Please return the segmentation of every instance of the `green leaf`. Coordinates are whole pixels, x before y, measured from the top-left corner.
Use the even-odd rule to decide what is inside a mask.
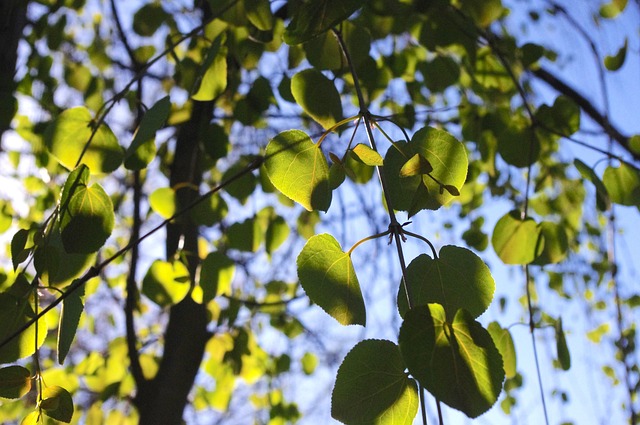
[[[632,152],[636,154],[640,154],[640,135],[635,135],[629,138],[629,146]]]
[[[83,298],[84,296],[84,285],[82,285],[64,299],[59,323],[57,344],[58,362],[62,365],[68,353],[78,328],[80,318],[84,308]]]
[[[615,55],[611,56],[607,55],[604,59],[604,64],[606,68],[610,71],[616,71],[620,69],[624,64],[626,57],[627,49],[628,45],[628,41],[625,37],[625,41],[623,45],[618,51]]]
[[[265,229],[263,229],[259,220],[255,218],[249,218],[241,222],[232,224],[228,229],[226,235],[228,242],[228,248],[235,249],[246,252],[256,252],[259,248],[264,239],[264,235]]]
[[[342,106],[340,96],[333,82],[320,72],[314,69],[306,69],[294,75],[291,82],[291,91],[294,98],[303,110],[326,129],[329,129],[342,119]]]
[[[517,362],[515,346],[511,334],[508,329],[503,328],[495,321],[490,323],[487,329],[503,359],[504,365],[505,375],[508,380],[515,377],[517,373]]]
[[[289,235],[290,231],[289,226],[283,217],[279,216],[271,218],[268,225],[265,236],[265,246],[267,254],[271,254],[274,252],[285,242]]]
[[[229,194],[244,204],[253,193],[257,184],[257,180],[255,176],[252,172],[247,172],[229,184],[225,185],[224,190]],[[226,181],[234,177],[247,169],[255,158],[248,156],[242,156],[239,160],[226,170],[222,177],[222,181]]]
[[[622,205],[631,206],[640,206],[640,172],[635,168],[625,163],[621,163],[619,167],[608,166],[605,170],[603,177],[603,183],[606,188],[612,202]]]
[[[347,424],[409,425],[413,423],[418,407],[418,394],[416,382],[405,374],[405,366],[397,345],[387,340],[365,340],[358,343],[346,356],[338,371],[336,382],[333,390],[331,413],[333,418]]]
[[[31,387],[31,374],[29,370],[21,366],[15,365],[6,367],[0,369],[0,398],[17,399],[22,397],[30,391]]]
[[[561,262],[568,255],[569,244],[566,232],[563,226],[559,224],[547,221],[543,221],[539,225],[540,234],[544,241],[543,249],[538,257],[534,260],[532,264],[539,265],[552,264]]]
[[[25,249],[28,239],[29,235],[29,231],[26,229],[19,229],[12,238],[11,243],[11,255],[12,259],[13,269],[15,271],[19,265],[27,259],[32,249]]]
[[[270,31],[273,27],[274,18],[271,11],[269,0],[244,0],[244,5],[247,17],[252,24],[261,31]]]
[[[450,245],[441,248],[438,257],[433,259],[424,254],[419,255],[407,266],[406,282],[412,295],[413,306],[434,303],[442,305],[450,321],[459,309],[464,308],[475,318],[481,315],[491,304],[495,290],[495,282],[488,267],[478,256],[468,249]],[[405,315],[408,310],[406,296],[401,284],[398,294],[398,306],[401,317]]]
[[[166,187],[155,189],[149,196],[149,203],[152,210],[165,219],[171,218],[176,213],[176,199],[175,192],[172,188]]]
[[[310,299],[343,325],[355,324],[366,325],[366,315],[364,301],[351,259],[349,254],[345,253],[335,238],[327,233],[311,237],[304,246],[297,259],[297,267],[300,283]]]
[[[106,124],[101,124],[87,148],[95,124],[88,109],[81,106],[65,110],[52,121],[46,129],[43,137],[48,150],[62,166],[70,170],[76,169],[76,164],[82,154],[81,163],[87,165],[93,174],[109,173],[118,168],[122,162],[124,154],[122,149],[118,143],[117,138]]]
[[[40,425],[44,424],[42,416],[39,410],[35,410],[37,411],[30,412],[27,416],[24,417],[20,423],[20,425]]]
[[[499,219],[494,229],[492,237],[492,244],[496,253],[505,264],[527,264],[533,262],[540,254],[544,248],[544,241],[541,236],[541,229],[532,218],[521,219],[520,212],[516,210],[512,210]]]
[[[392,207],[397,210],[409,211],[411,216],[422,209],[435,210],[451,201],[454,197],[453,193],[459,192],[465,182],[468,168],[468,161],[465,146],[447,132],[431,127],[424,127],[416,132],[409,143],[397,142],[389,149],[385,157],[384,168],[385,177],[390,189],[389,193],[392,203]],[[418,175],[409,174],[427,170],[430,165],[433,169],[429,173]],[[402,178],[401,174],[408,175]]]
[[[34,265],[36,270],[43,285],[52,286],[59,288],[65,286],[86,271],[89,266],[95,262],[96,253],[68,253],[64,247],[58,225],[56,225],[47,236],[45,245],[37,247],[34,256]]]
[[[612,19],[618,16],[626,7],[628,0],[612,0],[611,2],[601,5],[599,13],[604,18],[608,19]]]
[[[419,154],[416,154],[408,160],[402,167],[399,173],[400,177],[406,177],[430,174],[433,170],[433,168],[428,160]]]
[[[199,203],[190,211],[190,215],[195,224],[210,227],[221,222],[228,212],[228,206],[222,197],[216,194],[213,194],[206,199]]]
[[[348,151],[345,159],[344,166],[344,170],[346,175],[353,181],[358,184],[365,184],[370,181],[373,176],[375,170],[373,166],[368,165],[359,159],[353,151]]]
[[[289,130],[279,134],[270,141],[266,150],[266,160],[265,164],[268,176],[275,187],[286,196],[304,206],[308,211],[317,210],[327,211],[331,202],[331,192],[329,186],[329,168],[326,159],[319,146],[313,143],[309,136],[298,130]]]
[[[72,397],[67,390],[59,386],[50,386],[44,388],[42,392],[42,400],[40,403],[40,407],[44,410],[46,415],[61,422],[69,423],[73,416],[74,409]]]
[[[214,40],[209,50],[206,58],[203,64],[200,76],[195,85],[197,88],[191,98],[197,101],[212,101],[226,90],[227,80],[227,63],[226,59],[227,53],[227,48],[223,45],[225,38],[224,33]]]
[[[444,309],[438,303],[415,307],[407,312],[400,330],[399,341],[401,353],[410,372],[433,396],[453,408],[460,410],[470,417],[475,418],[490,409],[499,397],[505,375],[501,356],[490,335],[466,310],[462,309],[457,312],[452,323],[447,322]]]
[[[352,150],[355,157],[365,164],[371,166],[382,166],[384,163],[382,156],[376,151],[364,144],[358,143]]]
[[[189,273],[186,267],[183,263],[178,261],[170,262],[159,260],[155,260],[147,272],[142,283],[142,293],[155,303],[161,307],[166,307],[180,302],[189,292],[191,286]]]
[[[112,232],[115,220],[114,209],[111,199],[101,186],[97,183],[90,186],[83,184],[73,185],[71,191],[64,193],[69,196],[67,205],[61,205],[60,224],[60,229],[63,246],[67,253],[75,253],[86,254],[98,251],[104,244]],[[75,177],[70,174],[70,178]]]
[[[144,115],[129,147],[126,152],[124,164],[126,169],[133,170],[140,170],[146,168],[147,166],[155,156],[156,152],[155,135],[157,131],[161,129],[168,117],[171,107],[170,96],[166,96],[155,103]]]
[[[28,296],[15,296],[6,292],[0,294],[0,323],[2,323],[2,327],[0,327],[0,341],[3,341],[36,316]],[[44,343],[48,331],[47,322],[44,318],[40,318],[37,322],[38,331],[37,334],[38,339],[36,345],[36,326],[32,325],[0,349],[0,363],[10,363],[31,355]]]
[[[158,3],[149,3],[141,7],[133,16],[133,29],[139,36],[150,37],[154,35],[154,34],[167,19],[169,16]]]
[[[600,211],[608,211],[612,205],[606,188],[603,183],[591,167],[590,167],[580,160],[576,158],[574,161],[574,165],[583,177],[593,183],[596,189],[596,205]]]
[[[537,122],[541,125],[543,129],[552,131],[558,135],[569,136],[578,131],[580,126],[580,107],[572,100],[566,96],[558,96],[551,107],[545,105],[541,105],[535,114]]]
[[[317,356],[310,352],[306,352],[301,359],[302,369],[305,375],[310,375],[315,371],[319,361]]]
[[[201,266],[199,284],[203,291],[203,303],[207,303],[219,295],[231,293],[231,284],[235,271],[235,263],[224,254],[220,252],[210,252],[203,261]]]
[[[464,12],[475,21],[478,26],[482,28],[488,27],[491,23],[502,16],[504,9],[500,0],[486,0],[482,1],[470,0],[462,0],[461,5],[462,12]]]
[[[555,324],[556,348],[557,349],[558,361],[561,368],[565,371],[569,370],[571,366],[571,359],[563,328],[562,322],[562,318],[559,318]]]
[[[284,33],[284,40],[287,44],[292,45],[302,43],[315,37],[335,26],[347,18],[365,4],[364,0],[317,0],[312,2],[306,3],[296,8],[291,20]]]

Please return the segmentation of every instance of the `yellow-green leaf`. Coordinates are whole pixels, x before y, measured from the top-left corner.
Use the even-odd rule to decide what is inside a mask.
[[[197,101],[210,101],[222,94],[226,87],[227,83],[227,64],[226,60],[227,52],[227,48],[223,45],[225,38],[224,33],[214,40],[210,48],[202,68],[201,76],[196,83],[197,88],[191,98]]]
[[[67,390],[59,386],[50,386],[44,388],[42,394],[42,401],[40,402],[40,406],[44,411],[47,416],[62,422],[69,423],[73,416],[74,409],[72,397]]]
[[[327,233],[311,237],[304,246],[297,259],[298,276],[301,285],[310,299],[343,325],[358,324],[365,326],[366,318],[364,301],[358,280],[349,254],[345,253],[335,238]]]
[[[527,264],[533,262],[540,254],[544,248],[544,240],[541,236],[541,229],[532,218],[521,219],[519,211],[513,210],[498,220],[494,229],[492,237],[492,244],[496,253],[505,264]]]
[[[75,107],[64,111],[50,123],[44,134],[44,139],[47,149],[58,161],[62,165],[70,170],[75,169],[82,155],[81,163],[87,165],[92,174],[110,173],[119,167],[122,162],[124,155],[123,149],[119,145],[116,137],[107,125],[103,123],[97,130],[90,143],[88,143],[91,137],[92,131],[96,124],[93,120],[88,109],[84,107]]]
[[[156,153],[155,134],[164,124],[169,115],[171,103],[168,95],[155,103],[144,115],[129,147],[126,152],[124,164],[127,169],[132,170],[137,170],[144,169],[151,161],[154,157]]]
[[[308,210],[328,210],[331,202],[331,192],[329,186],[329,169],[326,158],[318,145],[313,143],[309,136],[298,130],[289,130],[279,134],[270,141],[266,150],[266,160],[265,164],[268,176],[275,187],[286,196],[300,204]]]
[[[340,96],[333,82],[320,72],[314,69],[308,69],[295,74],[291,82],[291,91],[294,98],[303,110],[326,129],[329,129],[342,119],[342,106]]]
[[[429,304],[415,307],[407,312],[400,330],[399,341],[401,353],[410,372],[434,397],[472,418],[477,417],[490,409],[499,397],[505,375],[502,358],[489,333],[464,309],[459,310],[452,322],[447,321],[444,310],[440,304]]]
[[[413,423],[418,407],[418,394],[416,382],[405,374],[405,365],[397,345],[387,340],[365,340],[360,342],[348,353],[339,369],[332,395],[331,411],[332,417],[345,424],[411,425]]]
[[[190,276],[186,267],[183,263],[178,261],[170,262],[159,260],[155,260],[147,272],[142,283],[142,293],[155,303],[162,307],[170,306],[179,302],[187,295],[190,289]]]

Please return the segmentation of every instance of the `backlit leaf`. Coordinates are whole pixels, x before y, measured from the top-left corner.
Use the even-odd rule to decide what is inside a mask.
[[[287,27],[284,34],[284,41],[288,44],[298,44],[309,40],[328,30],[342,21],[346,19],[362,6],[365,2],[362,0],[317,0],[312,2],[306,3],[303,6],[296,9],[291,21]]]
[[[515,377],[517,372],[516,350],[511,334],[508,329],[503,328],[495,321],[490,323],[487,329],[503,359],[505,374],[506,378],[509,379]]]
[[[76,168],[76,164],[82,155],[81,163],[87,165],[92,173],[110,173],[119,167],[122,162],[124,154],[123,150],[118,143],[117,138],[106,124],[101,124],[87,148],[87,144],[91,136],[92,130],[95,124],[88,109],[81,106],[65,110],[49,124],[44,134],[44,141],[49,152],[65,167],[70,170]]]
[[[338,371],[336,382],[333,390],[331,411],[332,417],[346,424],[412,425],[418,408],[418,395],[416,382],[405,374],[405,366],[397,345],[387,340],[365,340],[360,342],[348,353]]]
[[[165,21],[169,15],[164,10],[160,4],[156,3],[148,3],[141,7],[133,16],[133,29],[138,35],[150,37],[154,34]]]
[[[244,5],[247,17],[252,24],[261,31],[270,31],[273,27],[273,17],[270,6],[269,0],[244,0]]]
[[[58,360],[59,364],[63,364],[76,334],[80,318],[84,308],[83,295],[84,297],[84,284],[69,295],[63,300],[58,330],[57,348]]]
[[[310,299],[343,325],[356,324],[365,325],[366,320],[365,305],[356,274],[349,254],[345,253],[335,238],[327,233],[311,237],[304,246],[297,259],[298,277],[303,288]]]
[[[14,365],[6,367],[0,369],[0,398],[16,399],[21,398],[31,390],[31,374],[29,370],[21,366]]]
[[[27,259],[31,249],[25,249],[28,240],[29,232],[27,229],[19,229],[14,235],[11,241],[11,255],[13,267],[13,271],[17,270],[18,265]]]
[[[410,372],[434,397],[472,418],[477,417],[491,408],[499,397],[505,375],[501,356],[490,335],[466,310],[462,309],[457,312],[453,322],[448,322],[443,308],[438,304],[430,304],[413,308],[407,312],[400,330],[399,341],[401,353]]]
[[[326,129],[330,128],[342,119],[342,106],[340,96],[333,82],[326,77],[320,72],[314,69],[306,69],[294,75],[291,81],[291,92],[297,103],[301,106],[303,110]]]
[[[31,303],[30,297],[26,296],[19,297],[5,292],[0,294],[0,321],[3,325],[0,329],[0,341],[3,341],[16,331],[36,316]],[[31,355],[36,351],[36,346],[40,347],[44,342],[48,332],[46,319],[42,318],[37,321],[38,330],[37,333],[37,344],[34,344],[36,333],[36,326],[32,325],[13,339],[0,349],[0,363],[10,363]]]
[[[288,237],[290,232],[290,229],[284,218],[280,216],[276,216],[271,218],[268,225],[265,236],[265,246],[267,254],[271,254],[277,250]]]
[[[544,246],[538,257],[534,260],[532,264],[539,265],[551,264],[560,262],[568,255],[569,244],[566,232],[563,226],[559,224],[547,221],[544,221],[539,224],[539,228],[541,236],[544,240]]]
[[[356,158],[363,162],[365,164],[371,166],[383,166],[383,159],[381,155],[376,151],[371,148],[365,144],[359,143],[352,150],[352,151]]]
[[[329,186],[329,169],[326,158],[318,145],[313,143],[309,136],[298,130],[290,130],[281,133],[272,139],[267,146],[266,153],[267,158],[265,164],[268,176],[275,187],[286,196],[300,204],[308,210],[328,210],[331,202],[331,192]]]
[[[222,294],[231,294],[231,284],[235,271],[235,263],[224,254],[220,252],[210,252],[203,261],[201,267],[199,284],[203,291],[203,303],[207,303],[216,297]]]
[[[605,170],[603,177],[603,183],[609,194],[611,201],[620,205],[633,206],[640,206],[640,172],[635,168],[625,163],[621,163],[619,167],[608,166]]]
[[[625,41],[623,45],[618,51],[615,55],[611,56],[607,55],[604,59],[604,64],[606,68],[610,71],[616,71],[620,69],[624,64],[626,57],[627,49],[628,45],[628,41],[625,37]]]
[[[114,208],[110,197],[98,183],[88,186],[81,184],[75,186],[67,204],[61,206],[60,223],[61,238],[66,253],[92,253],[98,251],[104,244],[112,232],[115,220]]]
[[[180,302],[188,293],[190,289],[190,278],[189,273],[185,265],[179,261],[170,262],[159,260],[155,260],[150,267],[145,276],[142,283],[142,293],[159,306],[166,307]]]
[[[69,423],[73,416],[74,409],[72,397],[67,390],[59,386],[50,386],[44,388],[42,392],[42,400],[40,403],[40,407],[44,410],[46,415],[61,422]]]
[[[155,189],[149,196],[149,203],[152,210],[165,219],[172,217],[176,211],[176,199],[175,192],[172,188],[166,187]]]
[[[527,264],[533,262],[544,249],[544,241],[541,237],[541,232],[540,228],[532,218],[521,219],[519,211],[514,210],[504,215],[497,223],[492,234],[492,244],[496,253],[505,264]]]
[[[558,360],[561,368],[566,371],[570,369],[571,365],[571,359],[563,328],[562,322],[562,318],[560,318],[555,322],[555,327],[556,345]]]
[[[164,124],[169,115],[171,103],[168,95],[155,103],[144,115],[129,147],[126,152],[124,164],[127,169],[132,170],[139,170],[145,168],[155,156],[156,152],[155,134]]]
[[[492,301],[495,290],[495,282],[488,267],[478,256],[468,249],[450,245],[441,248],[438,257],[433,259],[424,254],[419,255],[407,266],[406,281],[413,298],[413,306],[435,303],[442,305],[445,310],[447,316],[451,321],[459,309],[464,308],[475,318],[481,315],[488,307]],[[400,314],[404,316],[408,309],[406,297],[401,285],[398,294],[398,306]]]
[[[423,209],[437,209],[451,201],[454,197],[455,189],[459,192],[466,180],[468,165],[466,150],[463,144],[445,131],[429,127],[424,127],[416,132],[409,143],[397,142],[388,149],[384,162],[384,168],[385,178],[389,187],[389,193],[393,209],[407,211],[412,215]],[[411,175],[428,170],[429,166],[433,168],[428,174]]]
[[[227,64],[226,60],[227,52],[227,48],[223,44],[225,39],[224,34],[214,40],[209,50],[202,67],[201,76],[197,82],[195,92],[191,98],[197,101],[210,101],[222,94],[226,87],[227,83]]]
[[[580,160],[576,158],[574,161],[574,166],[577,168],[581,175],[592,183],[593,183],[596,189],[596,204],[600,211],[605,211],[609,210],[611,203],[607,190],[603,183],[591,167],[590,167]]]

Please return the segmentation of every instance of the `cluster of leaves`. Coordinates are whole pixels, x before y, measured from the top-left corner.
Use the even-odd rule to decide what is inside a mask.
[[[184,36],[180,30],[197,12],[185,12],[157,2],[144,3],[133,15],[131,40],[122,40],[132,62],[130,69],[118,59],[98,17],[75,32],[67,21],[92,5],[77,1],[40,2],[24,39],[30,49],[28,70],[17,91],[33,98],[53,118],[33,124],[26,116],[15,116],[16,133],[29,143],[33,163],[51,179],[25,178],[25,187],[33,199],[28,217],[17,217],[5,206],[0,223],[4,231],[17,224],[10,246],[12,265],[0,286],[0,363],[13,365],[0,368],[0,398],[16,399],[35,394],[27,415],[18,403],[2,404],[1,421],[23,417],[23,424],[43,423],[46,417],[65,422],[101,423],[104,404],[116,401],[107,418],[136,421],[125,400],[137,389],[126,369],[135,355],[122,336],[102,344],[106,357],[78,341],[101,325],[95,316],[84,312],[84,303],[110,293],[119,298],[125,291],[125,274],[115,272],[129,250],[165,226],[187,216],[211,239],[196,252],[181,252],[175,258],[159,259],[154,251],[140,285],[141,303],[135,313],[150,323],[139,346],[152,345],[138,356],[144,377],[151,379],[158,370],[163,348],[153,343],[159,330],[154,316],[187,298],[206,306],[215,335],[207,342],[202,369],[215,386],[196,385],[193,409],[229,410],[239,378],[248,385],[264,379],[270,390],[252,397],[254,408],[266,412],[270,424],[295,422],[301,414],[276,386],[280,376],[297,368],[310,375],[318,364],[315,355],[272,354],[262,347],[258,330],[266,323],[291,342],[306,329],[288,305],[303,293],[341,325],[366,325],[368,307],[350,255],[364,242],[388,236],[398,252],[397,309],[402,319],[397,341],[366,339],[356,344],[340,365],[332,395],[331,416],[344,423],[413,424],[423,387],[436,399],[474,418],[491,409],[505,389],[504,411],[517,404],[512,391],[520,385],[512,334],[495,321],[483,327],[478,318],[492,305],[496,284],[487,265],[477,254],[491,245],[503,264],[537,267],[549,276],[549,287],[566,296],[551,267],[581,250],[583,237],[600,238],[599,225],[584,226],[585,188],[595,189],[597,213],[609,214],[613,204],[640,207],[640,173],[632,160],[611,161],[601,177],[581,159],[567,164],[558,153],[561,143],[580,129],[580,100],[561,95],[550,105],[530,106],[523,81],[555,52],[491,31],[510,13],[501,1],[290,1],[276,11],[267,0],[209,1],[207,14],[213,18]],[[387,230],[364,238],[346,251],[330,233],[316,234],[315,226],[345,185],[365,184],[378,177]],[[165,187],[174,152],[165,133],[187,125],[199,103],[214,102],[215,117],[207,117],[195,130],[200,154],[193,169],[203,170],[205,193],[187,207],[179,202],[180,187]],[[442,209],[459,212],[460,222],[471,221],[462,238],[468,247],[446,245],[437,250],[429,237],[412,233],[397,220],[397,213],[418,219]],[[294,108],[302,113],[301,126],[324,129],[317,141],[300,128],[281,131],[266,144],[242,145],[242,128],[274,130],[278,124],[267,117]],[[126,241],[133,201],[128,193],[133,175],[147,179],[150,231],[136,240]],[[550,323],[555,329],[558,367],[567,371],[572,363],[559,311],[529,322],[531,331]],[[514,203],[487,235],[480,207],[493,195]],[[115,106],[122,100],[126,114],[142,111],[130,134],[116,131]],[[430,250],[404,265],[403,245],[407,238],[426,243]],[[307,239],[296,259],[297,283],[284,282],[276,264],[289,264],[301,241]],[[58,77],[84,106],[57,104]],[[143,100],[131,90],[134,83],[151,85],[163,94]],[[624,65],[627,43],[603,64],[613,72]],[[604,256],[593,263],[599,284],[614,269]],[[619,339],[624,362],[634,351],[632,328]],[[422,110],[445,105],[454,97],[457,106],[424,119]],[[603,18],[612,18],[625,8],[614,1],[601,10]],[[254,270],[263,252],[270,265],[262,280]],[[270,204],[246,214],[248,199],[261,198]],[[74,411],[72,397],[85,391],[91,400]],[[286,70],[275,75],[269,64],[286,56]],[[628,155],[638,156],[638,138],[630,139]],[[189,256],[200,259],[196,275],[189,272]],[[164,75],[155,75],[150,67],[158,61],[165,65]],[[125,70],[129,81],[118,81],[118,66]],[[48,53],[69,50],[76,55],[57,57]],[[355,125],[347,143],[343,134],[349,125]],[[34,356],[33,373],[23,358]],[[15,165],[25,160],[11,153]],[[89,33],[90,44],[79,43]],[[48,52],[39,50],[45,38]]]

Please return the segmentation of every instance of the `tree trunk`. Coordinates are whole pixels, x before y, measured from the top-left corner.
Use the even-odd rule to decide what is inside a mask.
[[[22,36],[23,30],[26,23],[26,15],[28,0],[2,0],[0,3],[0,141],[4,132],[10,128],[11,121],[16,111],[17,104],[14,95],[16,85],[14,79],[16,69],[17,53],[18,44]]]

